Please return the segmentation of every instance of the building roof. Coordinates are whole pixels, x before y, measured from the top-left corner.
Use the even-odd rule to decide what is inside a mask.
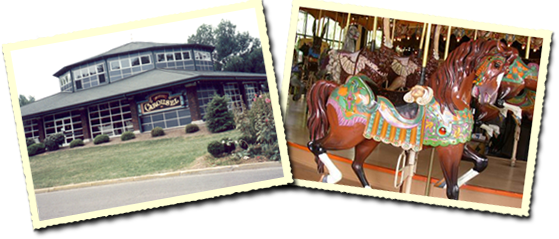
[[[78,107],[82,107],[112,99],[127,97],[133,94],[160,89],[173,85],[177,85],[200,80],[222,79],[227,80],[237,80],[266,79],[266,75],[261,73],[224,72],[218,71],[192,71],[169,69],[154,69],[111,83],[75,92],[61,92],[26,105],[21,108],[22,117],[26,118],[56,112],[62,109],[68,109]]]
[[[54,74],[55,77],[58,77],[72,68],[76,66],[84,64],[90,62],[117,55],[128,52],[151,50],[167,47],[179,47],[179,46],[205,49],[209,51],[214,51],[215,47],[207,45],[197,44],[173,43],[165,43],[143,42],[131,42],[118,47],[112,49],[106,52],[86,59],[72,64],[64,67],[55,73]]]

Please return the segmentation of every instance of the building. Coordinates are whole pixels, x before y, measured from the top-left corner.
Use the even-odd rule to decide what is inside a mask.
[[[27,105],[21,107],[25,136],[42,142],[48,136],[57,133],[65,133],[65,146],[75,139],[81,139],[86,142],[101,134],[117,137],[126,131],[142,132],[149,131],[155,127],[172,128],[203,121],[207,104],[215,94],[228,96],[230,109],[236,104],[244,102],[249,108],[255,95],[268,90],[266,74],[231,72],[213,71],[212,46],[196,44],[179,44],[140,42],[132,42],[79,62],[64,67],[53,74],[59,79],[60,92]]]

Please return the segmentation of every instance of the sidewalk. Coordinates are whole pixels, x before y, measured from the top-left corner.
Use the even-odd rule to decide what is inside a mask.
[[[226,172],[235,171],[257,169],[263,168],[278,167],[282,167],[281,162],[268,162],[245,164],[226,166],[215,167],[199,169],[195,169],[180,171],[165,173],[147,175],[123,178],[97,181],[76,184],[72,184],[47,188],[37,189],[35,190],[35,194],[38,194],[50,192],[65,190],[104,185],[113,184],[136,181],[141,181],[146,180],[180,176],[202,174],[206,174]]]

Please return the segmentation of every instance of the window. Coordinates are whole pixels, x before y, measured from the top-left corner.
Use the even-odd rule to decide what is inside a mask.
[[[169,61],[174,61],[173,55],[174,57],[173,53],[167,53],[166,56],[166,60]]]
[[[97,71],[96,73],[96,67],[95,66],[91,66],[88,68],[90,75],[96,75]]]
[[[76,89],[79,89],[77,90],[82,89],[82,84],[81,80],[77,80],[76,83]]]
[[[150,61],[150,57],[148,56],[142,56],[141,59],[141,63],[144,64],[148,64],[152,63]]]
[[[112,61],[111,63],[110,61],[111,69],[112,70],[116,70],[120,69],[120,65],[118,61]]]
[[[190,56],[190,52],[186,51],[187,52],[183,52],[183,59],[187,60],[191,59]]]
[[[218,84],[211,84],[205,83],[207,84],[197,84],[197,95],[199,103],[200,115],[201,113],[202,119],[205,115],[207,105],[212,99],[215,94],[217,94],[216,85]]]
[[[99,73],[103,73],[104,71],[104,69],[103,64],[99,64],[98,66],[97,64],[97,72]]]
[[[69,144],[72,140],[77,139],[83,139],[83,132],[80,112],[79,110],[69,111],[52,115],[44,116],[44,122],[45,136],[47,137],[53,134],[58,133],[63,133],[65,140],[63,146]]]
[[[140,64],[140,59],[137,57],[133,57],[132,59],[131,57],[132,66],[139,66]]]
[[[105,76],[106,75],[103,74],[99,75],[99,83],[105,83],[106,79],[105,81]]]
[[[196,60],[209,61],[211,61],[211,56],[210,52],[200,51],[194,51],[195,57]]]
[[[24,127],[25,137],[26,139],[31,138],[35,140],[35,142],[39,142],[39,128],[38,121],[36,120],[25,120],[23,121]]]
[[[128,59],[122,59],[124,60],[120,60],[121,67],[122,69],[129,68],[130,66],[130,60]]]
[[[157,54],[157,56],[158,60],[156,61],[160,62],[164,62],[165,60],[165,55],[163,54]]]
[[[90,124],[90,128],[93,138],[101,134],[106,134],[110,136],[120,135],[126,131],[133,131],[132,116],[129,105],[127,100],[118,100],[112,102],[89,106],[88,111]]]
[[[232,109],[236,108],[240,110],[242,109],[242,96],[237,83],[228,83],[224,85],[224,92],[228,99],[228,109],[230,110],[234,110]]]
[[[175,54],[175,58],[177,61],[182,60],[181,53],[179,52],[177,53],[173,53]]]

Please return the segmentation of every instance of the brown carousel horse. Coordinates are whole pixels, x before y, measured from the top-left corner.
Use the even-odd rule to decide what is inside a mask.
[[[307,146],[315,156],[319,173],[324,173],[324,165],[330,173],[323,176],[322,182],[337,183],[343,176],[326,154],[326,150],[339,150],[355,148],[355,156],[352,167],[364,187],[370,188],[363,170],[364,161],[380,142],[394,145],[410,151],[414,154],[426,146],[435,146],[447,185],[447,198],[458,199],[459,192],[458,181],[458,168],[460,160],[468,154],[464,152],[464,144],[470,140],[473,122],[470,106],[471,98],[475,97],[482,103],[492,103],[496,100],[500,82],[510,63],[515,56],[511,51],[505,51],[502,45],[496,41],[477,40],[463,44],[453,51],[448,58],[428,80],[425,86],[416,86],[409,92],[398,95],[383,96],[383,90],[365,76],[353,76],[343,85],[327,81],[320,81],[313,85],[307,100],[310,116],[307,122],[311,139]]]

